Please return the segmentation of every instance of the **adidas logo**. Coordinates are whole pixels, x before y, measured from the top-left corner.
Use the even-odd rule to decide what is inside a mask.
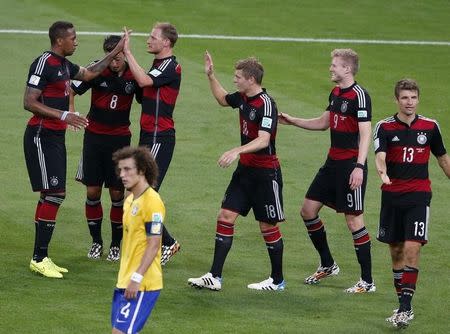
[[[102,87],[108,87],[107,83],[105,82],[103,82],[99,85]]]
[[[400,141],[400,140],[396,135],[392,140],[392,142],[396,142]]]
[[[62,76],[63,74],[59,69],[58,72],[58,76]]]

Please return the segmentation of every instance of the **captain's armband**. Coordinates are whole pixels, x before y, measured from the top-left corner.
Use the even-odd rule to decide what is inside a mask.
[[[163,225],[163,217],[161,213],[153,213],[151,222],[146,222],[145,225],[146,235],[149,236],[162,235]]]

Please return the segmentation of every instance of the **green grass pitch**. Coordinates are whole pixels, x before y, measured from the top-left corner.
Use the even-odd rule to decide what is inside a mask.
[[[316,269],[319,259],[298,216],[299,205],[315,173],[324,161],[329,144],[328,132],[309,132],[291,127],[278,127],[277,148],[284,175],[284,206],[287,220],[281,227],[285,243],[284,270],[288,289],[282,293],[258,293],[247,289],[246,284],[267,278],[269,269],[267,250],[252,215],[238,220],[234,243],[225,265],[222,292],[192,290],[187,284],[187,278],[201,275],[209,269],[213,254],[215,221],[222,197],[235,165],[223,171],[216,163],[222,152],[239,144],[237,113],[229,109],[219,107],[211,95],[203,71],[203,53],[207,48],[214,57],[217,76],[228,90],[234,90],[232,79],[234,61],[249,56],[257,56],[265,66],[264,85],[277,102],[280,111],[303,117],[319,116],[326,106],[332,84],[329,79],[330,52],[335,48],[352,47],[360,54],[361,68],[356,80],[371,93],[374,123],[396,112],[393,94],[394,83],[404,76],[417,79],[422,89],[419,112],[439,120],[445,143],[450,147],[449,45],[421,45],[337,43],[331,42],[314,43],[196,39],[181,37],[174,49],[183,70],[182,86],[175,112],[177,142],[174,158],[161,190],[166,205],[168,227],[182,245],[182,250],[164,269],[165,288],[143,333],[393,333],[384,320],[396,306],[387,246],[375,241],[381,184],[374,172],[374,154],[369,154],[369,181],[366,196],[366,224],[372,237],[373,273],[378,292],[368,295],[347,295],[342,291],[359,279],[359,268],[343,217],[325,207],[320,214],[326,223],[331,250],[341,269],[341,274],[316,286],[304,286],[303,279]],[[85,188],[73,181],[82,143],[82,133],[67,132],[68,164],[67,197],[59,212],[57,226],[50,248],[51,258],[71,271],[61,281],[34,276],[28,268],[32,250],[34,227],[32,221],[38,196],[31,192],[23,156],[22,141],[25,125],[30,116],[21,105],[28,68],[34,58],[50,47],[47,35],[0,33],[1,62],[0,101],[0,177],[2,188],[0,195],[0,333],[110,333],[110,304],[119,266],[106,261],[92,262],[86,258],[90,240],[84,216]],[[0,29],[47,30],[50,24],[61,19],[73,22],[78,31],[120,31],[125,24],[136,32],[148,33],[154,21],[171,21],[184,36],[194,34],[382,40],[450,41],[447,0],[413,1],[362,0],[345,2],[300,0],[273,1],[263,0],[193,1],[134,0],[110,1],[0,0]],[[408,329],[409,333],[450,333],[448,316],[450,293],[448,226],[450,185],[432,157],[430,167],[433,190],[429,244],[423,248],[417,292],[413,300],[416,318]],[[102,55],[103,36],[79,35],[79,48],[70,59],[77,64],[86,64]],[[141,65],[146,69],[153,58],[145,52],[145,36],[132,38],[132,49]],[[133,142],[137,143],[139,105],[133,107]],[[77,110],[85,114],[89,104],[89,94],[76,100]],[[103,231],[105,242],[109,242],[110,229],[107,219]],[[105,195],[103,203],[106,218],[110,201]]]

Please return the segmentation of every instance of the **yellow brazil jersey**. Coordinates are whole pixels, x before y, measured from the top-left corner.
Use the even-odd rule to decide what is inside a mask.
[[[126,288],[130,281],[131,275],[136,271],[140,264],[147,245],[147,238],[145,224],[153,221],[155,217],[163,224],[165,215],[165,207],[159,195],[156,191],[149,187],[142,195],[135,199],[132,193],[128,196],[124,204],[123,223],[123,236],[121,250],[120,270],[118,276],[117,288]],[[146,291],[159,290],[163,288],[162,277],[162,269],[160,264],[161,254],[161,246],[152,263],[145,274],[139,289],[141,291]]]

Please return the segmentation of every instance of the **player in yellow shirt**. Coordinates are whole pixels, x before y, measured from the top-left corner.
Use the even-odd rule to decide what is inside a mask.
[[[124,203],[123,226],[123,234],[120,265],[117,283],[113,298],[111,316],[112,334],[127,333],[136,333],[141,331],[153,308],[158,298],[163,285],[162,280],[162,271],[160,262],[161,254],[161,237],[165,213],[165,207],[158,193],[152,188],[156,183],[158,172],[158,168],[154,159],[148,149],[144,147],[126,147],[114,153],[113,160],[116,164],[119,176],[123,183],[125,188],[130,194]]]

